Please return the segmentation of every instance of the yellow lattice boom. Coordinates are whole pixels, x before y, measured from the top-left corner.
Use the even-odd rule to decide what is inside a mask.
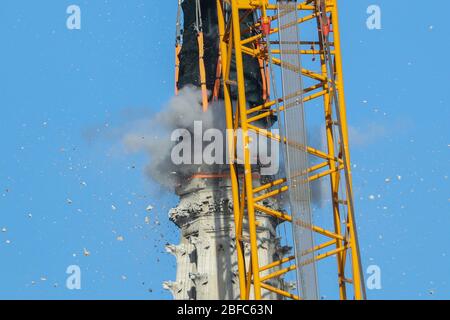
[[[246,299],[252,298],[261,299],[263,289],[291,299],[303,299],[285,289],[272,286],[269,280],[294,272],[298,267],[295,256],[286,257],[269,265],[260,265],[258,259],[257,214],[267,214],[289,223],[294,223],[291,213],[266,207],[263,201],[289,192],[288,178],[281,178],[264,185],[254,186],[249,147],[250,139],[249,132],[253,130],[266,137],[288,144],[288,138],[276,135],[255,125],[256,121],[276,115],[284,111],[283,98],[273,97],[269,85],[283,63],[277,44],[278,28],[277,2],[266,0],[217,0],[224,102],[226,110],[226,120],[230,141],[236,141],[233,132],[240,130],[242,135],[244,178],[238,173],[236,151],[233,146],[229,149],[231,161],[230,167],[232,186],[241,298]],[[297,146],[321,161],[308,169],[308,180],[313,181],[325,178],[330,185],[332,200],[332,208],[326,217],[334,227],[328,228],[313,225],[309,228],[323,240],[312,248],[316,262],[326,259],[333,259],[336,263],[336,285],[341,299],[365,299],[365,293],[356,228],[352,191],[348,134],[338,15],[337,0],[309,0],[295,3],[299,14],[296,22],[301,30],[315,30],[317,33],[303,32],[299,52],[291,53],[306,57],[319,57],[313,60],[314,67],[309,66],[296,71],[308,86],[303,89],[302,97],[305,108],[322,106],[326,137],[325,150],[304,146]],[[246,96],[243,58],[246,54],[259,59],[267,77],[265,85],[266,102],[259,106],[248,107]],[[241,30],[243,17],[251,12],[256,13],[259,18],[251,28],[262,31],[255,34]],[[244,219],[248,223],[250,247],[250,264],[245,257],[243,230]],[[237,72],[235,80],[229,79],[234,58]],[[233,86],[237,88],[238,100],[232,99],[231,92]],[[269,65],[273,66],[272,80],[267,70]]]

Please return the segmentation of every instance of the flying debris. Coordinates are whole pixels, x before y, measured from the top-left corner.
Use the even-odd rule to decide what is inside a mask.
[[[153,206],[152,205],[148,205],[146,209],[146,211],[150,212],[151,211],[153,210]]]
[[[91,252],[89,251],[85,248],[83,248],[83,255],[87,257],[91,255]]]

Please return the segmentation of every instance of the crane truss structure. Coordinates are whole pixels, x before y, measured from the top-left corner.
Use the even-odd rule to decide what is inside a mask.
[[[352,192],[350,157],[338,16],[337,0],[274,1],[270,0],[217,0],[223,92],[229,141],[234,141],[229,148],[231,183],[232,187],[240,292],[241,299],[261,299],[265,290],[286,298],[296,300],[317,298],[316,263],[333,258],[336,264],[337,284],[340,299],[365,299],[365,290],[359,251]],[[258,215],[269,215],[292,225],[296,253],[267,265],[260,265],[258,255]],[[284,161],[286,165],[285,176],[273,180],[266,184],[256,186],[252,177],[249,146],[251,130],[283,145]],[[323,179],[331,186],[331,210],[326,217],[331,227],[322,227],[315,225],[308,208],[309,194],[308,183]],[[251,106],[246,99],[244,55],[259,59],[265,78],[265,102],[258,106]],[[322,150],[308,146],[305,137],[303,108],[318,107],[323,115],[326,137],[326,147]],[[296,294],[282,286],[276,288],[270,280],[286,276],[292,272],[297,272],[298,289]],[[255,124],[262,119],[278,117],[284,128],[279,135],[259,127]],[[264,204],[265,200],[278,197],[285,193],[290,199],[290,210],[268,208]],[[242,21],[247,15],[256,13],[258,19],[253,26],[243,25]],[[278,98],[276,88],[279,83],[284,90],[282,96]],[[301,64],[302,59],[314,57],[307,67]],[[250,258],[246,257],[245,243],[250,242]],[[237,154],[243,154],[243,164],[238,164]],[[236,141],[237,131],[241,132],[241,144]],[[233,99],[231,92],[237,88],[237,99]],[[315,158],[314,165],[307,165],[310,157]],[[236,75],[231,78],[229,71],[236,68]],[[247,228],[249,233],[244,236],[242,230]],[[299,128],[294,136],[296,122]],[[243,178],[240,173],[243,168],[245,174]],[[243,150],[236,150],[240,144]],[[291,118],[297,114],[299,119]]]

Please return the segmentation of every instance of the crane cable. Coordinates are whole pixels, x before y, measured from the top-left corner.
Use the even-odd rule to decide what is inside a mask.
[[[197,33],[198,44],[199,56],[199,64],[200,80],[202,95],[202,108],[205,113],[208,109],[208,103],[209,105],[208,97],[208,93],[206,83],[206,73],[204,59],[204,38],[202,20],[201,8],[200,4],[200,0],[196,0],[196,22],[195,29]]]

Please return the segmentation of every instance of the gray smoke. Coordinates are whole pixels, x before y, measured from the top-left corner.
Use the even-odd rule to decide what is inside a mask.
[[[326,203],[330,200],[330,184],[327,176],[318,180],[313,181],[310,185],[311,193],[311,200],[313,204],[316,208],[320,208],[324,207]],[[327,151],[327,143],[325,133],[319,126],[315,126],[308,130],[308,145],[318,150]],[[314,156],[309,156],[309,165],[311,166],[316,165],[323,161]]]
[[[138,121],[132,126],[122,139],[125,146],[129,152],[140,152],[144,151],[149,155],[150,159],[146,169],[147,175],[153,180],[162,186],[171,189],[175,188],[179,184],[182,179],[190,176],[196,173],[199,169],[199,165],[175,165],[171,158],[172,147],[177,143],[171,140],[171,136],[174,131],[180,129],[185,129],[192,133],[194,132],[194,121],[202,121],[203,130],[210,128],[215,128],[223,131],[225,124],[224,107],[219,103],[211,104],[207,112],[202,112],[202,94],[200,89],[188,86],[179,91],[179,95],[172,98],[163,110],[150,119]]]
[[[146,152],[150,158],[145,172],[150,179],[162,186],[172,190],[185,180],[200,171],[217,170],[217,167],[212,166],[208,167],[204,165],[175,165],[170,157],[174,146],[177,142],[171,141],[171,136],[174,131],[180,129],[185,129],[194,134],[194,122],[202,121],[203,131],[210,128],[214,128],[224,132],[225,128],[225,114],[222,102],[212,103],[206,112],[202,112],[202,94],[199,88],[187,86],[180,91],[178,96],[174,97],[163,107],[162,111],[151,117],[135,121],[128,125],[125,132],[121,134],[121,139],[128,152]],[[318,207],[322,207],[329,199],[329,186],[323,178],[311,183],[311,196],[313,204]],[[313,147],[322,150],[326,150],[326,139],[318,127],[309,130],[308,137],[309,144]],[[317,160],[310,156],[310,165],[318,164]],[[195,155],[195,148],[192,148],[192,160]],[[238,149],[242,146],[238,138]],[[194,137],[202,141],[202,137]],[[269,155],[270,151],[265,150]]]

